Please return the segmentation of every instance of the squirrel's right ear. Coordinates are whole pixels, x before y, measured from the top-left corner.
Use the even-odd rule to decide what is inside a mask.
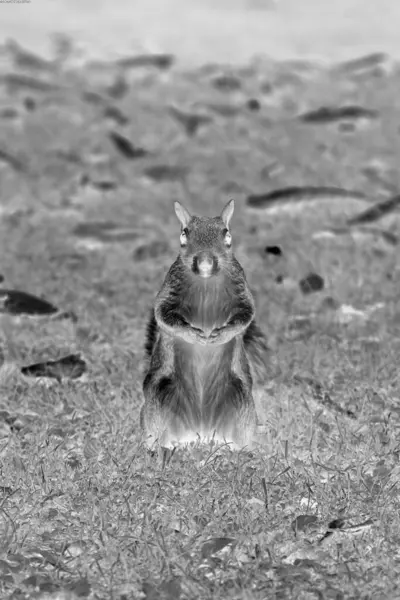
[[[176,212],[177,217],[181,224],[183,230],[184,229],[188,226],[189,221],[191,220],[191,216],[190,214],[184,206],[177,201],[175,201],[174,204],[175,214]]]

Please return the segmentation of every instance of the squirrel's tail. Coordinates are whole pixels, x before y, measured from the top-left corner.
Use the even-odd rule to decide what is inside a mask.
[[[140,362],[140,371],[143,376],[144,377],[150,367],[151,360],[153,352],[159,333],[159,329],[155,318],[154,309],[152,308],[149,314],[146,326],[145,334],[144,355]]]
[[[243,339],[245,350],[249,360],[253,378],[258,382],[265,382],[271,373],[270,356],[271,351],[267,344],[265,336],[263,332],[259,327],[254,320],[250,324],[245,333]]]
[[[157,336],[158,332],[158,326],[155,318],[154,309],[152,309],[149,315],[146,328],[145,352],[147,358],[150,359]]]

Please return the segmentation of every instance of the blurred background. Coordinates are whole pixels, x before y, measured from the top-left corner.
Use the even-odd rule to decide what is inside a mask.
[[[400,4],[394,0],[217,0],[117,0],[35,0],[25,3],[0,3],[0,38],[13,37],[28,47],[42,53],[49,53],[49,34],[55,31],[70,33],[86,51],[98,57],[123,54],[129,51],[159,51],[177,53],[181,62],[198,63],[213,61],[245,62],[254,54],[265,53],[277,58],[300,57],[340,60],[378,50],[397,56],[400,44],[398,29],[400,14]]]

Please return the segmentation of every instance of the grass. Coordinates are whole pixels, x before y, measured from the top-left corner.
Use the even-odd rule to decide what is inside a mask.
[[[365,208],[365,201],[346,199],[304,205],[303,209],[274,213],[246,210],[244,196],[288,185],[341,186],[367,193],[373,203],[385,193],[365,176],[364,167],[378,158],[392,187],[398,189],[399,139],[398,69],[379,77],[341,77],[319,69],[296,73],[296,66],[264,62],[237,71],[244,89],[231,95],[213,90],[209,70],[144,75],[133,80],[128,94],[116,103],[130,119],[123,132],[134,144],[150,151],[148,157],[130,161],[117,152],[107,134],[113,126],[102,117],[102,105],[82,101],[82,90],[103,92],[116,75],[112,70],[72,72],[57,75],[69,91],[28,93],[38,103],[34,112],[22,112],[24,91],[2,92],[2,103],[22,107],[20,119],[1,122],[1,149],[19,157],[26,168],[18,171],[6,164],[1,166],[0,268],[7,286],[35,293],[78,315],[79,322],[2,322],[3,351],[7,360],[0,373],[0,529],[0,596],[6,598],[66,598],[129,599],[226,598],[250,600],[269,598],[349,598],[378,599],[399,597],[399,389],[400,312],[397,249],[375,236],[314,239],[313,232],[338,225]],[[271,351],[271,373],[258,401],[259,417],[267,427],[261,448],[251,454],[201,446],[177,450],[162,466],[141,448],[138,420],[141,396],[143,334],[149,306],[177,252],[179,229],[171,206],[176,198],[200,214],[217,214],[230,195],[237,200],[233,226],[235,248],[256,297],[259,323],[268,335]],[[89,363],[89,380],[47,387],[24,379],[8,366],[56,358],[80,349]],[[309,126],[294,117],[305,110],[344,102],[358,103],[379,111],[379,120],[357,127],[353,134],[342,134],[335,125]],[[184,107],[237,103],[237,116],[216,116],[190,140],[167,112],[171,103]],[[74,233],[79,223],[106,221],[132,234],[123,241],[97,240],[97,247]],[[359,309],[383,303],[369,318],[342,323],[334,310],[321,310],[326,296]],[[157,164],[179,165],[190,170],[185,180],[152,182],[143,176],[144,169]],[[296,282],[312,270],[324,276],[325,290],[303,297]],[[107,192],[78,184],[82,175],[116,181],[117,190]],[[398,213],[379,221],[378,227],[399,233]],[[284,257],[268,256],[262,251],[266,244],[279,244]],[[259,97],[262,110],[253,113],[245,108],[245,99]],[[309,318],[307,327],[293,330],[290,320],[297,315]],[[148,245],[150,258],[140,261],[135,250]],[[169,250],[153,257],[151,253],[161,239]],[[272,94],[259,92],[265,82],[272,84]],[[264,168],[275,165],[270,179]],[[283,286],[274,280],[285,274]]]

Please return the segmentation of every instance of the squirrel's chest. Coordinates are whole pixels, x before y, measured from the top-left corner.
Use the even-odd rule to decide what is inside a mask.
[[[229,316],[232,306],[232,299],[228,289],[224,285],[219,282],[212,281],[192,287],[187,299],[186,309],[189,319],[193,326],[197,326],[206,331],[224,325]]]

